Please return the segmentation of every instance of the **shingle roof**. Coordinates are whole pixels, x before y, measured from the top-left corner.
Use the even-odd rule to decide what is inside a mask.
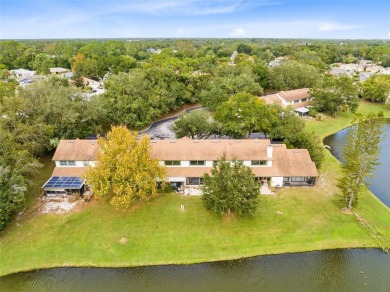
[[[251,167],[252,170],[256,177],[281,177],[304,176],[318,177],[318,173],[314,163],[312,162],[309,154],[306,149],[286,149],[285,144],[279,144],[277,145],[273,145],[273,153],[274,159],[272,163],[272,167]],[[205,173],[210,173],[211,167],[204,167],[201,166],[197,167],[166,167],[168,177],[200,177]]]
[[[272,159],[267,157],[267,147],[271,142],[267,139],[258,139],[236,140],[231,139],[223,140],[193,140],[189,138],[184,138],[175,140],[151,140],[152,149],[151,156],[160,160],[216,160],[225,154],[227,159],[231,160],[235,158],[239,160],[272,160],[272,167],[251,167],[256,176],[318,176],[317,170],[310,157],[308,150],[304,149],[287,149],[284,144],[273,144],[273,155]],[[81,160],[97,161],[97,153],[99,149],[96,140],[78,140],[61,140],[53,157],[53,160]],[[191,176],[198,177],[209,171],[211,168],[200,166],[193,166],[191,167],[167,167],[167,172],[169,176]],[[53,176],[79,176],[87,169],[84,167],[58,167],[54,169]]]
[[[53,171],[52,176],[64,176],[81,177],[85,173],[88,168],[89,167],[55,167]]]
[[[216,160],[225,154],[227,159],[231,160],[235,158],[239,160],[268,160],[266,149],[270,142],[268,139],[260,139],[234,140],[230,139],[222,140],[193,140],[189,138],[183,138],[176,140],[152,140],[151,143],[152,149],[151,156],[160,160]]]
[[[96,140],[83,140],[77,139],[75,140],[61,140],[52,159],[54,161],[64,160],[87,161],[97,161],[97,154],[99,147]]]
[[[55,67],[53,68],[49,68],[50,72],[53,73],[64,73],[69,71],[69,69],[59,67]]]
[[[308,89],[306,88],[301,88],[303,89],[298,89],[286,91],[282,91],[276,94],[278,95],[286,101],[289,102],[296,100],[299,100],[304,98],[308,98],[311,96]]]

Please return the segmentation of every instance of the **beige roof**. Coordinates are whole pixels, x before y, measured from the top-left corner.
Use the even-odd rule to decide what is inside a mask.
[[[51,68],[49,69],[51,73],[65,73],[69,71],[69,69],[58,67],[53,67],[55,68]]]
[[[283,108],[283,106],[280,96],[279,98],[277,94],[268,94],[270,95],[261,96],[260,99],[264,100],[266,104],[278,104],[282,106]]]
[[[225,154],[227,159],[231,160],[235,158],[239,160],[268,160],[266,149],[270,142],[268,139],[260,139],[234,140],[230,139],[222,140],[193,140],[189,138],[184,138],[176,140],[151,140],[152,150],[152,157],[157,158],[160,160],[216,160]]]
[[[97,161],[97,154],[99,147],[96,140],[83,140],[77,139],[75,140],[61,140],[58,146],[52,159],[53,161],[64,160],[87,161]]]
[[[256,177],[281,177],[304,176],[317,177],[318,173],[314,163],[312,162],[309,154],[306,149],[287,149],[283,143],[278,145],[273,145],[274,149],[273,154],[274,158],[272,167],[251,167],[252,170]],[[205,173],[210,173],[211,167],[166,167],[168,177],[200,177]]]
[[[301,88],[303,89],[298,89],[287,91],[282,91],[276,94],[278,95],[286,101],[289,102],[305,98],[309,98],[311,96],[308,89],[306,88]]]
[[[308,150],[304,149],[287,149],[284,144],[273,144],[273,155],[272,159],[267,158],[267,147],[271,142],[267,139],[258,139],[236,140],[231,139],[223,140],[193,140],[189,138],[184,138],[175,140],[151,140],[152,152],[151,156],[163,160],[216,160],[224,154],[228,160],[236,159],[241,160],[272,160],[272,167],[251,167],[256,176],[318,176],[317,170],[310,157]],[[99,148],[95,140],[80,140],[61,140],[52,160],[83,160],[96,161]],[[200,166],[193,166],[191,167],[167,167],[168,176],[174,177],[175,176],[198,177],[202,176],[205,172],[209,172],[211,168]],[[53,172],[53,176],[80,176],[82,172],[87,169],[84,167],[56,167]]]
[[[70,176],[81,177],[85,172],[88,168],[89,167],[55,167],[53,171],[52,176]]]

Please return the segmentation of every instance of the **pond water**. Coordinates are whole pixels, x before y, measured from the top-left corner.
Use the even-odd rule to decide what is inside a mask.
[[[390,283],[390,256],[374,249],[366,250],[359,249],[349,250],[342,250],[322,251],[303,253],[267,256],[263,256],[241,260],[207,263],[183,266],[176,265],[129,268],[60,268],[19,273],[0,278],[0,286],[2,291],[378,291],[389,291]]]
[[[381,149],[381,153],[379,159],[380,165],[378,165],[374,173],[374,177],[371,179],[371,183],[369,187],[372,192],[385,204],[390,208],[390,175],[389,177],[390,169],[390,120],[386,120],[384,127],[385,132],[383,136],[383,140],[380,144]],[[330,146],[332,154],[339,160],[342,161],[343,160],[342,156],[343,148],[345,141],[349,128],[347,128],[340,131],[333,135],[329,136],[324,139],[324,144]]]

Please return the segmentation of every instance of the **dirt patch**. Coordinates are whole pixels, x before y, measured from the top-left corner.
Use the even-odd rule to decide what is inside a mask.
[[[121,243],[122,245],[127,243],[128,241],[128,239],[126,238],[121,238],[119,241],[120,245]]]
[[[236,215],[233,213],[228,213],[224,215],[223,216],[222,218],[224,223],[230,223],[235,221],[236,219]]]
[[[61,201],[59,202],[45,202],[40,210],[40,213],[45,214],[64,214],[68,213],[74,208],[77,203],[77,201],[75,202]]]

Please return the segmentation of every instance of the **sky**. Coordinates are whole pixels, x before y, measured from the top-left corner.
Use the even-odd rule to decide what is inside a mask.
[[[292,38],[341,39],[390,39],[390,0],[208,0],[65,0],[0,0],[0,39],[106,38]]]

